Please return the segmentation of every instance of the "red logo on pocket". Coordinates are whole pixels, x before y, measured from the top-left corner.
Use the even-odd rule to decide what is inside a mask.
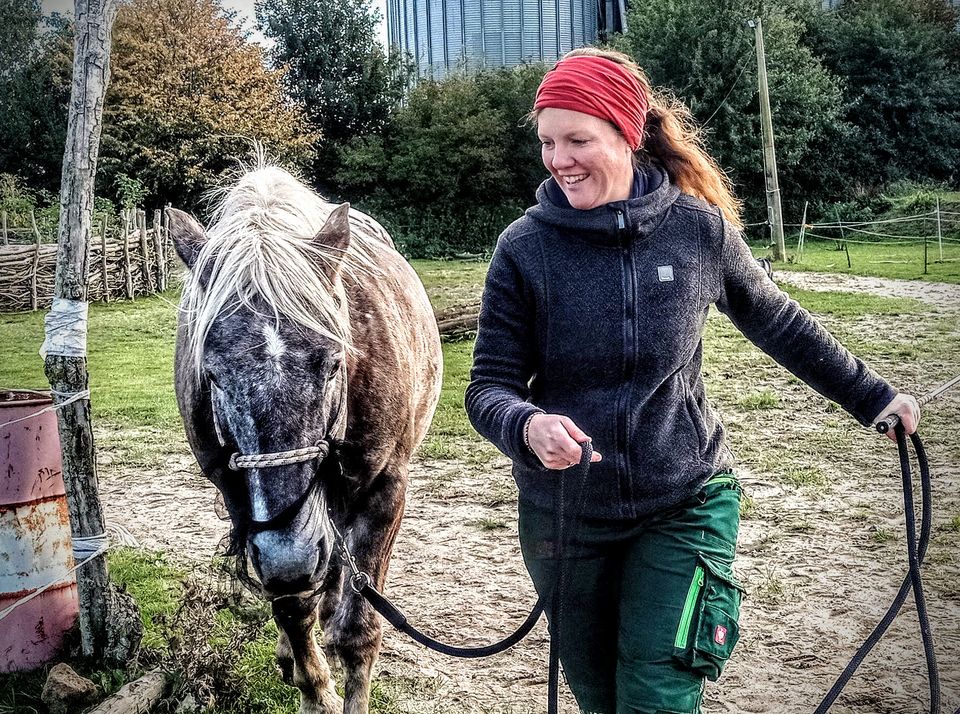
[[[715,630],[714,637],[714,641],[719,645],[724,645],[726,640],[727,634],[727,628],[721,625],[717,625]]]

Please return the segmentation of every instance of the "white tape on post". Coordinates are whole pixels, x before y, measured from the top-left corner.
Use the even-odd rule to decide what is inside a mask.
[[[45,317],[45,339],[40,349],[40,356],[45,359],[47,355],[74,357],[86,357],[88,302],[54,298],[50,312]]]

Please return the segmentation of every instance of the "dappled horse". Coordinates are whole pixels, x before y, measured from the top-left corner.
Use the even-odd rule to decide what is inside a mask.
[[[334,208],[281,168],[266,166],[245,173],[236,185],[224,190],[208,231],[183,212],[170,210],[170,230],[177,252],[190,270],[181,304],[176,347],[176,393],[188,440],[203,472],[220,489],[231,520],[231,551],[245,567],[249,563],[281,631],[276,657],[285,680],[301,689],[301,714],[367,714],[371,672],[381,644],[380,618],[350,587],[333,544],[333,526],[343,533],[358,564],[381,589],[403,511],[409,459],[429,426],[441,388],[441,353],[436,321],[422,285],[379,224],[345,204]],[[327,660],[344,666],[344,700],[337,696]],[[314,629],[318,616],[323,630],[324,655],[318,650]]]

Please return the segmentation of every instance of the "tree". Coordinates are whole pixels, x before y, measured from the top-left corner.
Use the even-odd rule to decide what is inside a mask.
[[[836,12],[820,14],[810,28],[807,40],[826,67],[843,78],[844,117],[854,128],[842,139],[843,164],[849,167],[850,187],[867,194],[875,193],[891,182],[899,180],[956,180],[960,156],[960,37],[957,33],[958,12],[941,0],[846,0]]]
[[[86,355],[86,255],[90,239],[94,197],[94,186],[105,96],[110,74],[111,27],[116,13],[116,0],[75,0],[76,25],[70,107],[63,162],[54,303],[45,321],[44,368],[56,401],[65,486],[74,545],[94,539],[106,539],[104,518],[99,498],[91,418]],[[139,645],[143,629],[132,597],[110,586],[104,546],[95,550],[77,573],[82,653],[114,664],[127,662]]]
[[[134,177],[146,187],[148,203],[170,202],[182,207],[196,208],[205,192],[235,163],[233,157],[246,155],[254,139],[295,167],[309,164],[315,135],[307,127],[302,112],[285,97],[282,84],[283,73],[265,68],[262,48],[247,41],[229,13],[224,12],[217,0],[132,0],[120,7],[114,30],[114,78],[108,95],[99,184],[102,192],[116,194],[124,177]]]
[[[785,214],[798,211],[804,199],[823,191],[820,185],[808,182],[804,171],[812,164],[822,165],[822,145],[818,142],[827,130],[839,131],[840,83],[801,42],[810,10],[805,1],[779,3],[759,9],[756,0],[671,0],[632,6],[628,19],[628,32],[617,41],[615,46],[631,55],[647,71],[654,85],[667,88],[689,106],[697,120],[706,126],[706,140],[712,154],[729,173],[746,204],[748,221],[764,220],[765,214],[762,152],[754,36],[744,21],[758,15],[763,19],[770,95],[780,177]]]
[[[352,199],[360,198],[390,227],[406,252],[418,256],[488,251],[504,227],[534,200],[534,188],[547,176],[539,157],[539,145],[534,131],[522,121],[532,107],[535,93],[546,68],[541,65],[485,71],[470,75],[455,75],[440,81],[422,80],[410,94],[406,103],[394,113],[382,134],[356,138],[343,150],[342,165],[335,177],[338,191]]]
[[[56,192],[59,187],[70,85],[70,63],[72,35],[68,24],[60,17],[42,18],[38,0],[0,0],[0,173],[16,174],[30,187]]]
[[[285,84],[290,95],[303,106],[312,125],[319,131],[318,158],[314,172],[317,182],[327,183],[338,165],[338,150],[353,138],[376,134],[384,129],[391,111],[402,98],[410,76],[410,64],[398,54],[388,57],[377,40],[378,13],[372,9],[370,0],[258,0],[255,7],[259,24],[265,35],[276,41],[269,55],[275,67],[286,69]]]

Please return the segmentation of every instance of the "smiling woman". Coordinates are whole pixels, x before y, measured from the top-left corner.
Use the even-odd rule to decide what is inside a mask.
[[[840,403],[864,426],[895,411],[912,431],[918,418],[915,399],[904,397],[850,353],[773,283],[753,258],[740,232],[739,205],[724,174],[703,148],[687,108],[654,94],[641,70],[623,54],[586,48],[566,55],[542,80],[534,107],[544,164],[552,176],[537,191],[537,203],[500,236],[487,276],[466,407],[474,427],[512,459],[519,492],[519,535],[526,566],[541,597],[552,599],[551,639],[581,710],[601,714],[700,713],[704,679],[717,680],[738,641],[741,588],[733,575],[741,490],[723,428],[706,395],[702,373],[703,337],[708,310],[715,304],[754,343],[820,393]],[[581,461],[585,442],[592,443],[589,477],[564,490],[564,471]]]

